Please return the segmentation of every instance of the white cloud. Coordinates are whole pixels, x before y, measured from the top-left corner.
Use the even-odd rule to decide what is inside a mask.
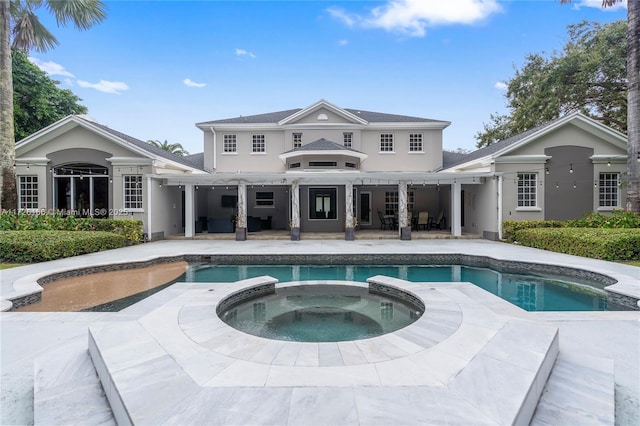
[[[97,83],[91,83],[81,80],[76,81],[80,87],[87,88],[92,88],[99,91],[106,93],[117,94],[121,94],[121,92],[129,89],[128,85],[123,82],[113,82],[102,80]]]
[[[606,11],[613,11],[627,8],[627,1],[617,2],[611,6],[605,7],[607,8],[602,8],[603,0],[581,0],[574,3],[574,8],[578,10],[582,7],[586,7],[602,9]]]
[[[502,10],[498,0],[458,0],[436,1],[414,0],[389,0],[384,5],[374,8],[369,15],[364,17],[346,12],[342,9],[334,7],[327,9],[328,13],[335,18],[342,21],[346,25],[351,27],[357,25],[369,28],[380,28],[387,31],[401,33],[416,37],[423,37],[426,33],[426,28],[441,25],[464,24],[471,24],[482,20],[493,14]]]
[[[339,40],[338,44],[341,46],[344,46],[348,44],[348,40],[344,39],[340,40]]]
[[[185,78],[183,81],[184,84],[189,87],[194,87],[198,88],[205,87],[206,85],[206,83],[198,83],[193,81],[189,78]]]
[[[253,53],[245,50],[244,49],[236,48],[235,51],[236,56],[239,57],[249,57],[253,59],[256,57]]]
[[[501,81],[499,81],[495,83],[494,88],[501,91],[506,91],[508,87],[508,86],[505,82]]]
[[[362,19],[357,15],[347,13],[344,9],[338,7],[332,6],[327,9],[327,12],[333,17],[338,20],[342,22],[349,27],[353,27],[357,22]]]
[[[66,70],[65,67],[52,61],[48,61],[44,62],[37,58],[33,57],[28,57],[29,61],[40,69],[46,73],[50,75],[57,75],[67,77],[74,77],[74,75]]]

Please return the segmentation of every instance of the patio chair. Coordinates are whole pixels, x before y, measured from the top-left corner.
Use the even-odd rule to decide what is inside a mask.
[[[421,227],[426,230],[430,230],[431,226],[430,225],[429,216],[428,212],[424,211],[420,211],[418,215],[418,219],[416,227],[416,230],[420,230]]]
[[[432,228],[437,226],[439,228],[437,229],[442,229],[446,228],[446,218],[444,215],[444,211],[440,211],[439,215],[438,215],[437,219],[433,220],[433,217],[430,224]]]
[[[394,225],[393,222],[393,218],[391,217],[384,216],[382,212],[378,210],[377,212],[380,220],[380,229],[383,230],[392,230]]]

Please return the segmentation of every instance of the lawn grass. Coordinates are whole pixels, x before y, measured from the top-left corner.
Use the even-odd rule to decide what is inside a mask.
[[[0,270],[7,269],[15,267],[23,266],[26,264],[14,263],[0,263]]]
[[[622,263],[634,266],[636,266],[640,267],[640,260],[637,260],[633,261],[621,261],[618,263]]]

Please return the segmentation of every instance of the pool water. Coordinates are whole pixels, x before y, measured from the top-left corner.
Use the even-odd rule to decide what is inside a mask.
[[[490,269],[456,265],[450,266],[425,266],[413,265],[391,266],[356,266],[334,265],[330,266],[276,265],[226,265],[192,264],[184,275],[178,278],[177,282],[232,282],[244,279],[266,275],[276,278],[281,282],[316,280],[342,280],[364,282],[369,278],[376,275],[384,275],[414,282],[470,282],[528,311],[600,311],[607,310],[606,294],[602,290],[555,277],[501,273]]]
[[[256,336],[278,340],[305,342],[331,342],[346,341],[370,338],[395,331],[408,325],[418,319],[422,313],[418,308],[397,299],[392,299],[384,295],[369,292],[369,288],[347,285],[303,285],[275,289],[274,293],[242,302],[220,314],[221,319],[229,325],[239,330]]]

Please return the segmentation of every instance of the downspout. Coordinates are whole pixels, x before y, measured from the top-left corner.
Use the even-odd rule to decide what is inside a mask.
[[[217,168],[217,134],[213,126],[210,126],[210,129],[213,135],[213,169],[216,170]]]
[[[498,185],[497,192],[497,209],[498,231],[498,239],[502,241],[502,212],[503,208],[502,203],[503,181],[503,176],[497,176],[497,181]]]

